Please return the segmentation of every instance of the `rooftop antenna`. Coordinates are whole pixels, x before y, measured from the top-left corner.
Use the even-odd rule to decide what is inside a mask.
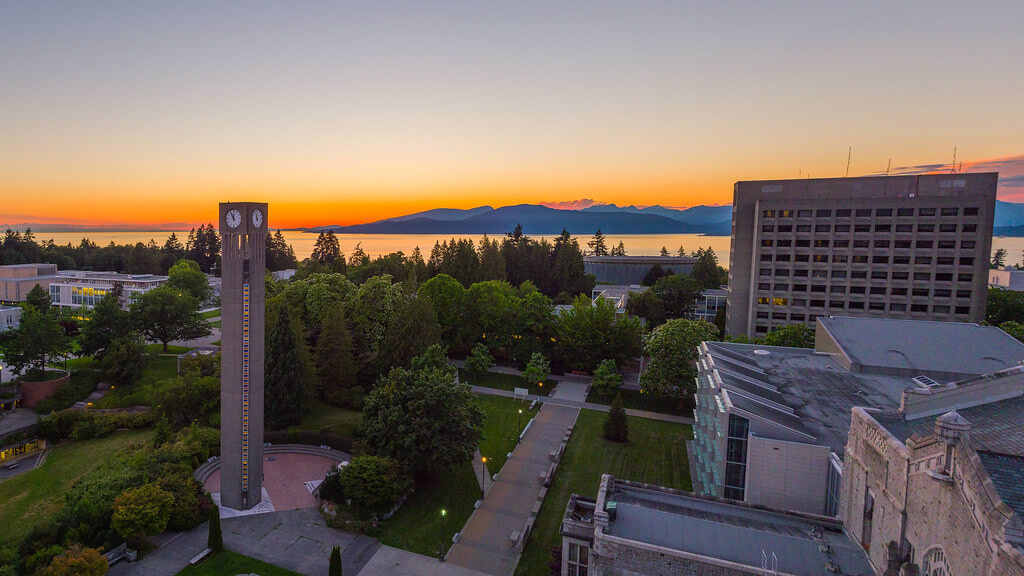
[[[886,173],[886,177],[888,177],[890,173],[892,161],[891,158],[889,158]]]
[[[846,169],[846,176],[848,179],[849,173],[850,165],[852,154],[852,148],[851,146],[848,150],[848,157]]]
[[[953,160],[951,168],[951,172],[955,173],[956,171],[957,157],[957,148],[955,145],[953,153]]]
[[[958,172],[958,173],[962,173],[962,168],[963,162],[961,161],[959,165]]]

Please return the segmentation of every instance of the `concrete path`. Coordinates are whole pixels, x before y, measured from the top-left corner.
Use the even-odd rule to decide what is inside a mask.
[[[605,412],[611,411],[608,405],[549,397],[528,395],[526,399],[530,401],[537,400],[546,405],[555,405],[581,409],[587,409]],[[627,415],[682,424],[691,425],[695,422],[692,418],[626,408]],[[513,397],[513,392],[504,390],[478,386],[471,386],[471,390],[475,393],[509,397]]]
[[[558,382],[555,388],[550,394],[549,398],[560,400],[564,400],[581,402],[585,402],[590,387],[589,383],[580,382],[571,380],[563,380]]]
[[[412,576],[488,576],[484,573],[454,565],[449,562],[441,562],[437,559],[382,545],[357,576],[389,576],[393,575]]]
[[[448,564],[464,567],[495,576],[509,576],[514,571],[520,553],[509,538],[513,531],[522,531],[542,487],[538,477],[551,467],[550,452],[558,447],[568,426],[572,426],[579,412],[578,408],[547,403],[539,411],[526,435],[502,468],[497,478],[489,488],[481,506],[473,513],[461,533],[459,541],[451,547],[447,556]]]
[[[31,426],[37,423],[37,413],[30,408],[20,407],[12,411],[4,413],[0,420],[0,436],[4,436]]]
[[[0,482],[7,479],[32,470],[40,466],[45,462],[49,449],[47,449],[13,459],[4,461],[2,466],[0,466]],[[9,466],[17,461],[17,466],[13,468],[6,468]]]

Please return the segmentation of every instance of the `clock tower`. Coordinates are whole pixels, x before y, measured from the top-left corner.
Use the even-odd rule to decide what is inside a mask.
[[[264,350],[265,244],[267,228],[267,203],[237,203],[220,203],[220,214],[222,288],[221,301],[221,476],[220,483],[221,505],[238,510],[247,510],[260,503],[262,497],[264,404]]]

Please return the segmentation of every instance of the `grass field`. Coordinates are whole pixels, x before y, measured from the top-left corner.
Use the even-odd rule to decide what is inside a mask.
[[[240,574],[257,574],[261,576],[300,576],[296,573],[270,564],[265,562],[225,550],[210,556],[199,564],[188,567],[177,574],[177,576],[234,576]]]
[[[515,388],[527,388],[530,394],[542,396],[548,396],[551,390],[553,389],[557,382],[549,379],[541,387],[536,383],[527,386],[522,378],[514,375],[490,372],[480,377],[472,377],[463,369],[459,369],[459,378],[460,382],[467,383],[478,386],[506,390],[511,392]]]
[[[222,316],[221,315],[221,309],[215,309],[217,310],[212,310],[200,313],[200,316],[204,319],[208,319]]]
[[[177,355],[185,353],[192,349],[191,347],[169,345],[167,351],[163,351],[163,346],[159,342],[154,344],[147,344],[145,347],[146,352],[150,354],[173,354]]]
[[[590,497],[596,497],[601,475],[607,473],[625,479],[687,490],[691,488],[685,442],[693,434],[688,426],[648,419],[628,417],[630,442],[623,445],[603,440],[602,433],[606,414],[584,409],[580,414],[573,433],[541,509],[516,571],[516,575],[549,575],[550,548],[560,545],[559,527],[570,494],[575,493]]]
[[[519,434],[536,412],[529,410],[529,402],[519,401],[507,397],[480,395],[476,397],[476,403],[484,412],[486,416],[482,432],[484,437],[480,445],[480,453],[488,458],[487,465],[489,472],[493,474],[499,471],[507,459],[507,455],[514,447]],[[524,412],[519,414],[520,409]]]
[[[336,407],[322,401],[315,400],[310,411],[298,426],[293,427],[293,429],[313,430],[338,434],[354,438],[356,428],[361,420],[361,412],[349,409]]]
[[[177,375],[177,368],[176,357],[170,356],[150,355],[142,377],[139,382],[126,386],[121,386],[111,390],[95,404],[97,408],[114,408],[138,405],[150,405],[153,401],[152,396],[156,383],[162,380],[173,378]]]
[[[624,408],[667,414],[692,417],[693,413],[692,407],[681,407],[678,401],[674,399],[657,398],[642,394],[637,390],[629,390],[624,389],[620,390],[622,396]],[[592,388],[587,397],[586,402],[610,405],[614,398],[603,397]],[[692,396],[690,400],[692,405]]]
[[[105,438],[68,443],[57,446],[47,456],[46,460],[40,467],[0,482],[0,526],[4,527],[1,541],[15,542],[34,526],[43,522],[55,515],[64,504],[64,496],[76,481],[109,460],[110,456],[150,436],[150,430],[117,432]]]

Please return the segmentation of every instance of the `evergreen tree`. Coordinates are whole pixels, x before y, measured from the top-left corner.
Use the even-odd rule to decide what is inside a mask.
[[[483,280],[505,280],[507,275],[505,259],[501,252],[500,245],[496,239],[489,239],[485,234],[478,247],[478,253],[481,270],[480,278]]]
[[[610,254],[612,256],[625,256],[626,254],[624,243],[620,240],[619,244],[611,249]]]
[[[667,249],[667,248],[663,246],[660,252],[660,256],[665,257],[671,256],[670,255],[670,254]]]
[[[717,254],[709,247],[705,249],[698,249],[696,253],[697,261],[689,274],[698,281],[703,288],[717,288],[728,283],[728,271],[718,265]]]
[[[318,237],[311,255],[311,259],[323,265],[332,265],[337,259],[341,257],[340,245],[332,230],[327,232],[321,232]]]
[[[614,442],[628,442],[629,438],[628,423],[623,405],[621,394],[616,396],[612,404],[604,426],[604,438]]]
[[[342,563],[340,549],[338,546],[334,546],[330,556],[328,576],[342,576]]]
[[[40,284],[36,284],[26,295],[25,301],[26,305],[40,312],[45,313],[49,311],[52,304],[52,300],[50,294],[46,289],[42,288]]]
[[[1006,259],[1008,252],[1005,248],[998,248],[993,254],[991,258],[990,264],[990,268],[995,269],[1000,269],[1004,267]]]
[[[588,246],[592,255],[597,256],[608,256],[608,250],[605,241],[605,236],[599,228],[593,236],[592,240],[588,241]]]
[[[683,246],[681,244],[677,252],[677,256],[680,257],[685,257],[688,255]]]
[[[297,348],[298,344],[296,334],[290,319],[287,306],[281,306],[266,352],[265,389],[265,416],[267,427],[272,430],[279,430],[299,423],[302,418],[306,383],[301,373],[301,359]]]
[[[359,267],[369,263],[370,262],[370,258],[362,248],[361,243],[357,243],[353,252],[349,257],[348,266],[351,267]]]
[[[320,383],[321,393],[325,401],[337,406],[358,407],[361,403],[362,389],[356,390],[356,370],[353,355],[351,334],[348,328],[344,313],[343,307],[337,306],[328,315],[323,324],[315,350],[315,361]]]
[[[209,528],[207,545],[214,553],[219,552],[224,549],[220,519],[219,507],[215,504],[211,504],[209,515]]]

